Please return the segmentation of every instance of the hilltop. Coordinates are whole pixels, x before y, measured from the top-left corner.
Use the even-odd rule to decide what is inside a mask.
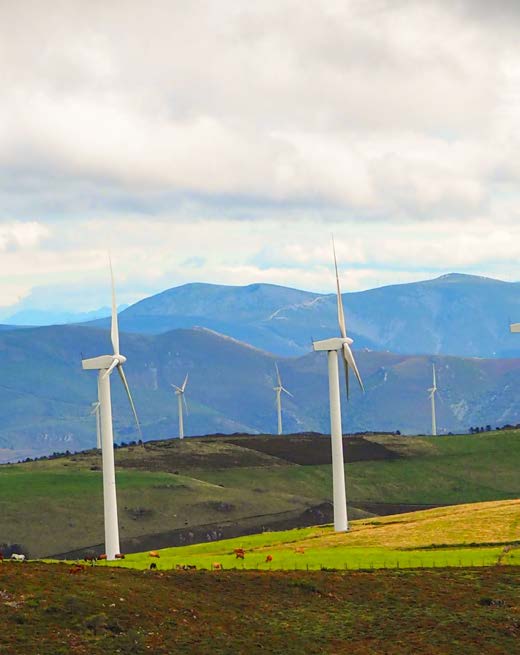
[[[242,535],[269,529],[277,530],[326,523],[331,520],[331,498],[330,439],[320,434],[283,436],[219,436],[163,441],[116,449],[116,460],[122,548],[127,552]],[[376,434],[344,438],[349,509],[351,518],[369,517],[441,505],[520,498],[520,434],[517,430],[475,435],[428,438]],[[101,553],[103,540],[101,458],[98,452],[90,451],[74,456],[0,467],[0,496],[2,500],[2,541],[22,544],[33,557],[93,549]]]

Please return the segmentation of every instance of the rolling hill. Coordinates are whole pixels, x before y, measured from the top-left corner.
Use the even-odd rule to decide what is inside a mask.
[[[276,430],[273,384],[275,356],[206,329],[183,329],[157,335],[124,334],[121,347],[128,358],[126,369],[143,428],[143,437],[147,440],[174,436],[177,431],[177,408],[170,383],[178,383],[189,373],[189,385],[186,393],[189,408],[184,427],[188,435],[222,432],[268,433]],[[55,326],[0,332],[0,461],[68,450],[73,451],[94,446],[95,424],[90,412],[90,403],[96,399],[96,375],[81,370],[80,358],[110,352],[109,335],[103,330],[79,326]],[[480,359],[416,356],[360,351],[357,356],[366,389],[364,396],[354,387],[350,404],[343,403],[345,432],[398,431],[411,434],[429,431],[430,409],[427,392],[431,382],[431,363],[435,360],[438,376],[438,425],[440,431],[465,432],[471,426],[515,424],[520,421],[520,359]],[[294,398],[284,398],[284,427],[287,432],[327,432],[329,427],[326,357],[312,353],[302,357],[278,359],[285,386],[293,393]],[[113,394],[116,441],[130,441],[139,437],[119,381],[114,377]]]
[[[366,291],[343,294],[349,328],[357,347],[406,354],[437,354],[472,357],[493,357],[520,356],[520,339],[508,333],[508,322],[520,318],[520,284],[461,274],[448,274],[432,280],[382,287]],[[268,284],[256,284],[240,287],[196,283],[175,287],[136,303],[120,314],[120,326],[124,331],[157,334],[178,328],[205,327],[249,343],[261,349],[285,356],[301,355],[309,351],[312,338],[324,338],[337,333],[336,296],[312,293]],[[109,327],[108,318],[91,323],[96,326]]]
[[[277,530],[329,522],[331,518],[330,439],[321,435],[261,436],[218,436],[156,442],[116,449],[118,496],[122,544],[126,552],[225,538],[273,529]],[[445,437],[402,437],[391,435],[344,437],[344,445],[350,518],[382,515],[444,505],[520,498],[520,431],[503,431],[486,434]],[[0,497],[2,501],[2,541],[21,544],[34,556],[70,553],[92,549],[102,552],[103,544],[101,454],[91,451],[79,455],[0,467]]]

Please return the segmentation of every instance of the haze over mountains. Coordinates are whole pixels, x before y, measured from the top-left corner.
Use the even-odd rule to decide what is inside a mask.
[[[274,356],[205,329],[181,329],[158,335],[126,334],[122,336],[122,351],[128,358],[126,370],[146,439],[171,437],[177,434],[177,407],[171,384],[181,382],[187,371],[190,375],[187,391],[189,414],[185,419],[186,435],[219,432],[275,432],[276,426],[274,383]],[[0,461],[39,454],[92,447],[95,443],[95,422],[90,413],[90,403],[96,399],[96,375],[81,370],[80,357],[109,352],[109,333],[102,330],[77,326],[61,326],[0,332],[0,367],[3,372],[2,393],[0,397]],[[478,359],[402,355],[361,351],[357,359],[367,390],[364,396],[354,387],[350,404],[343,403],[345,431],[399,430],[405,433],[419,433],[429,431],[430,411],[427,390],[431,382],[431,362],[436,361],[439,392],[437,420],[440,432],[465,431],[472,425],[515,423],[520,421],[520,360]],[[284,384],[295,398],[284,398],[284,428],[286,432],[313,431],[327,432],[329,427],[326,358],[317,352],[302,357],[278,360]],[[139,438],[127,401],[118,385],[113,385],[114,425],[117,442]]]
[[[520,284],[469,275],[450,274],[428,281],[382,287],[366,291],[343,294],[349,332],[355,340],[354,347],[408,354],[440,354],[475,357],[520,356],[520,338],[509,334],[509,321],[520,320]],[[311,351],[311,339],[324,338],[338,332],[335,294],[324,295],[267,284],[257,284],[240,287],[196,283],[175,287],[134,304],[120,314],[120,326],[123,331],[157,334],[173,329],[203,326],[237,338],[264,350],[285,356],[300,355]],[[108,328],[109,319],[101,319],[90,324]]]
[[[329,431],[325,356],[310,352],[310,339],[337,334],[335,297],[269,285],[238,287],[192,284],[171,289],[133,305],[120,314],[122,352],[128,357],[126,370],[147,440],[177,435],[177,408],[171,384],[179,384],[189,371],[187,398],[189,409],[185,428],[188,435],[218,432],[275,432],[274,361],[278,360],[284,385],[294,394],[294,398],[284,397],[284,432]],[[367,391],[362,396],[354,384],[351,404],[344,403],[344,431],[382,430],[424,434],[430,430],[430,408],[427,391],[431,383],[431,362],[435,361],[438,373],[438,431],[465,431],[471,426],[520,422],[520,359],[500,359],[498,355],[520,355],[520,339],[508,333],[508,319],[520,318],[520,285],[470,276],[450,275],[431,281],[383,288],[344,296],[347,319],[356,340],[357,358]],[[0,367],[2,375],[0,402],[0,460],[91,447],[95,442],[95,423],[88,411],[97,394],[95,374],[81,371],[81,358],[111,352],[108,331],[96,323],[17,329],[6,327],[0,332]],[[116,439],[121,442],[139,438],[120,385],[113,385],[113,397]]]

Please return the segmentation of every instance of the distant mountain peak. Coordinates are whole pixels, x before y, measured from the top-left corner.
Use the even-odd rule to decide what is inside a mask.
[[[440,276],[428,281],[434,283],[438,281],[455,282],[469,282],[473,281],[479,283],[487,283],[506,284],[507,282],[486,276],[482,276],[478,275],[452,272]]]

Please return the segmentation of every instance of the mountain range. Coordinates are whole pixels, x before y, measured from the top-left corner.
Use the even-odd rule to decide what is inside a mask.
[[[349,332],[355,341],[354,347],[405,354],[439,354],[470,357],[499,357],[520,356],[520,337],[509,334],[508,322],[520,320],[520,284],[461,274],[448,274],[432,280],[382,287],[366,291],[342,294]],[[196,283],[175,287],[136,303],[120,313],[120,326],[123,331],[146,334],[160,334],[177,328],[205,327],[233,337],[267,351],[284,356],[301,355],[310,351],[312,339],[324,338],[337,333],[336,297],[267,284],[255,284],[241,287]],[[86,324],[101,327],[108,327],[110,319],[104,318]]]
[[[178,384],[189,373],[186,397],[190,408],[184,424],[187,435],[221,432],[274,432],[276,428],[274,381],[274,355],[205,328],[173,330],[159,335],[121,334],[121,349],[129,359],[125,367],[142,425],[144,440],[176,436],[177,432],[177,407],[171,384]],[[108,331],[86,326],[52,326],[0,332],[0,368],[2,375],[0,402],[0,461],[61,451],[92,447],[95,443],[95,422],[90,413],[90,403],[96,399],[96,373],[81,371],[81,358],[111,352]],[[520,359],[486,359],[385,353],[362,350],[356,354],[366,388],[364,396],[354,385],[350,403],[343,402],[345,432],[385,430],[412,433],[428,432],[430,424],[430,408],[427,390],[431,383],[431,363],[436,362],[438,391],[438,432],[465,431],[472,425],[515,423],[520,422]],[[284,427],[286,432],[328,432],[328,394],[326,357],[321,353],[309,353],[295,358],[277,358],[284,384],[295,398],[284,397]],[[119,379],[115,375],[112,384],[116,441],[122,442],[139,438]]]

